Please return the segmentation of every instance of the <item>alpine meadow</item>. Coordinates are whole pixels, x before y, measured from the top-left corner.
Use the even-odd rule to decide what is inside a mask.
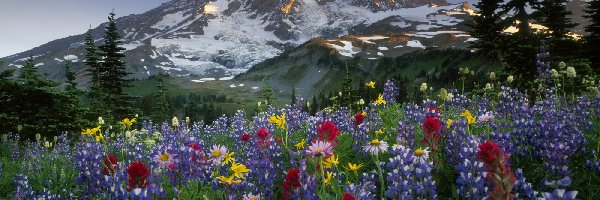
[[[410,0],[140,0],[124,1],[108,0],[103,2],[55,0],[52,7],[43,7],[48,1],[0,1],[0,7],[27,10],[30,16],[16,16],[0,21],[0,104],[0,199],[86,199],[311,200],[448,199],[471,200],[549,200],[600,199],[600,0]],[[25,41],[59,32],[55,39],[36,47],[24,41],[15,44],[28,50],[14,54],[13,40]],[[77,27],[82,24],[91,27],[72,35],[63,26]],[[98,10],[102,11],[103,22],[90,21]],[[44,31],[28,32],[22,26],[42,27]]]

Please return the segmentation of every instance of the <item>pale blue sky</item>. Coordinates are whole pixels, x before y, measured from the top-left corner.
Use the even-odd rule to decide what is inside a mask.
[[[83,33],[91,26],[95,27],[102,23],[107,21],[107,17],[109,12],[114,9],[117,17],[142,13],[158,6],[169,0],[0,0],[0,58],[31,49],[53,40]]]

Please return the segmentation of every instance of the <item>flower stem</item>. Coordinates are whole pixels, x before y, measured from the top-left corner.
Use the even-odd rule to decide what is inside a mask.
[[[322,186],[321,191],[322,189],[322,195],[326,194],[325,193],[326,184],[325,183],[325,176],[323,166],[323,156],[319,156],[319,167],[321,175],[322,181]]]
[[[375,162],[378,172],[380,183],[380,188],[381,194],[380,198],[383,199],[385,199],[385,185],[384,181],[383,174],[380,164],[379,157],[378,159],[378,154],[375,154]]]

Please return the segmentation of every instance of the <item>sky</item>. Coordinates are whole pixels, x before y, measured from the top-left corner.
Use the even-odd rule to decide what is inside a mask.
[[[28,50],[54,40],[70,36],[84,33],[91,26],[96,27],[107,20],[108,13],[114,10],[118,17],[125,16],[131,14],[139,14],[156,7],[169,0],[0,0],[0,58]]]

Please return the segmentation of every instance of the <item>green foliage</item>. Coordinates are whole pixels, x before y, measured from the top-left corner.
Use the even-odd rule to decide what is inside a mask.
[[[156,88],[156,92],[154,95],[154,107],[151,112],[152,120],[157,122],[168,119],[171,115],[169,103],[167,99],[167,94],[166,96],[167,89],[165,86],[164,74],[160,73],[157,75]]]
[[[31,138],[37,133],[47,136],[57,135],[64,131],[79,131],[87,121],[82,116],[85,110],[79,98],[79,93],[77,89],[61,90],[58,89],[59,83],[49,80],[43,75],[39,74],[33,58],[29,58],[23,67],[17,81],[13,81],[5,78],[12,76],[12,71],[3,72],[0,84],[0,102],[3,106],[0,109],[0,128],[5,133],[20,133],[23,138]],[[16,127],[22,127],[20,130]]]
[[[125,69],[125,64],[121,59],[125,57],[122,51],[126,49],[119,46],[121,43],[119,34],[118,34],[114,16],[114,13],[110,13],[108,19],[109,21],[105,31],[104,42],[99,48],[99,55],[103,57],[103,59],[99,69],[99,80],[102,93],[102,97],[103,104],[107,109],[104,115],[108,121],[117,120],[128,117],[136,112],[133,106],[133,98],[125,93],[124,92],[124,88],[129,87],[130,81],[126,77],[128,74]]]

